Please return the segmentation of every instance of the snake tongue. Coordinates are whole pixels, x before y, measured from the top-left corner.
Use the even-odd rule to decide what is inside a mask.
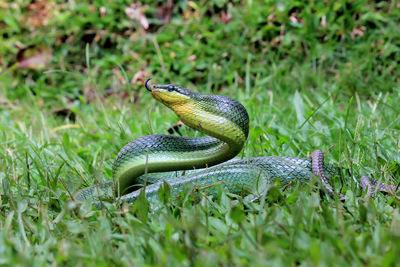
[[[151,92],[152,90],[149,88],[148,83],[151,79],[151,77],[149,78],[145,81],[145,86],[147,90]],[[150,86],[151,88],[151,85]]]

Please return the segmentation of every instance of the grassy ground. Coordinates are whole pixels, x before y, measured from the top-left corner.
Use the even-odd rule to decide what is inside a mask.
[[[253,265],[397,265],[400,251],[400,217],[398,196],[378,194],[374,199],[358,202],[364,195],[355,180],[363,173],[372,173],[375,178],[393,182],[400,182],[400,106],[399,66],[400,58],[400,5],[395,1],[316,1],[309,3],[285,1],[177,1],[173,6],[171,1],[145,1],[140,5],[121,0],[105,1],[34,2],[22,1],[0,3],[0,154],[0,227],[0,264],[43,265],[47,264],[90,265]],[[247,156],[266,155],[284,155],[305,157],[316,148],[324,150],[336,145],[327,155],[327,160],[351,171],[352,175],[335,181],[335,187],[347,196],[346,203],[341,203],[319,194],[318,183],[295,184],[284,190],[277,185],[263,201],[248,204],[239,197],[239,205],[233,205],[232,196],[222,190],[218,199],[212,199],[203,192],[198,202],[188,195],[178,200],[171,200],[157,210],[143,200],[130,207],[120,208],[112,204],[99,211],[87,203],[81,206],[70,200],[70,196],[82,187],[110,179],[113,160],[123,144],[143,135],[166,132],[177,120],[174,114],[153,100],[143,87],[143,80],[151,74],[158,83],[176,83],[204,93],[217,93],[235,98],[245,105],[251,118],[250,136],[243,153]],[[185,135],[198,135],[189,129],[182,129]]]

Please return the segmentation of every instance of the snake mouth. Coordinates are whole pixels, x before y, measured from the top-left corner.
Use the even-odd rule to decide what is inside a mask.
[[[153,90],[151,91],[156,90],[161,91],[166,90],[170,92],[173,90],[171,90],[171,86],[173,87],[175,86],[168,84],[152,84],[151,87]]]

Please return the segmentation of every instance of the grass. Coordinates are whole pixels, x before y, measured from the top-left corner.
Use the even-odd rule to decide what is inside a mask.
[[[144,1],[140,9],[150,25],[147,29],[137,20],[129,18],[124,11],[131,3],[120,0],[112,3],[99,1],[93,4],[72,1],[61,3],[50,1],[39,7],[24,1],[2,3],[0,7],[0,129],[0,161],[0,263],[8,265],[172,265],[370,265],[394,266],[400,251],[400,220],[398,196],[377,193],[374,199],[357,201],[365,196],[356,181],[362,173],[372,173],[376,179],[398,183],[400,176],[400,107],[399,67],[400,57],[399,7],[397,2],[339,1],[292,2],[230,1],[179,1],[172,7],[163,2]],[[149,206],[143,198],[132,207],[119,207],[111,203],[101,211],[87,203],[80,205],[71,200],[71,195],[82,187],[110,179],[113,160],[123,145],[140,136],[165,132],[178,120],[174,114],[151,98],[143,86],[143,78],[151,75],[160,83],[173,82],[204,93],[217,93],[237,99],[247,108],[251,119],[250,137],[243,151],[245,156],[282,155],[305,157],[315,149],[327,150],[330,146],[336,145],[326,156],[328,161],[351,171],[352,175],[335,181],[335,188],[348,196],[344,204],[320,194],[318,183],[295,184],[284,190],[277,184],[265,198],[256,203],[249,203],[222,190],[217,200],[202,192],[199,199],[188,194],[159,206]],[[25,68],[20,64],[36,55],[39,60]],[[185,127],[182,132],[190,137],[197,134]]]

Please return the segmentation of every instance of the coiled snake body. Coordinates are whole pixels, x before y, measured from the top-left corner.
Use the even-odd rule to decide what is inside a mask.
[[[338,168],[328,164],[323,164],[323,153],[319,151],[314,152],[311,159],[304,159],[289,157],[234,158],[241,150],[248,136],[249,130],[249,119],[246,109],[237,101],[224,96],[198,94],[180,86],[157,84],[148,85],[149,78],[146,82],[146,87],[151,93],[154,98],[174,111],[184,124],[208,135],[207,137],[192,138],[167,135],[152,135],[141,137],[129,143],[121,149],[113,165],[113,173],[114,181],[86,188],[78,192],[76,198],[80,200],[119,197],[122,201],[131,202],[135,201],[140,193],[138,189],[146,182],[145,192],[148,199],[157,198],[158,190],[165,180],[171,187],[173,196],[179,194],[186,185],[199,189],[204,189],[211,193],[216,190],[214,185],[221,184],[234,193],[244,193],[256,196],[263,193],[271,182],[278,178],[284,185],[294,180],[307,181],[313,175],[320,176],[329,194],[334,196],[334,191],[330,186],[325,173],[329,176],[340,175]]]

